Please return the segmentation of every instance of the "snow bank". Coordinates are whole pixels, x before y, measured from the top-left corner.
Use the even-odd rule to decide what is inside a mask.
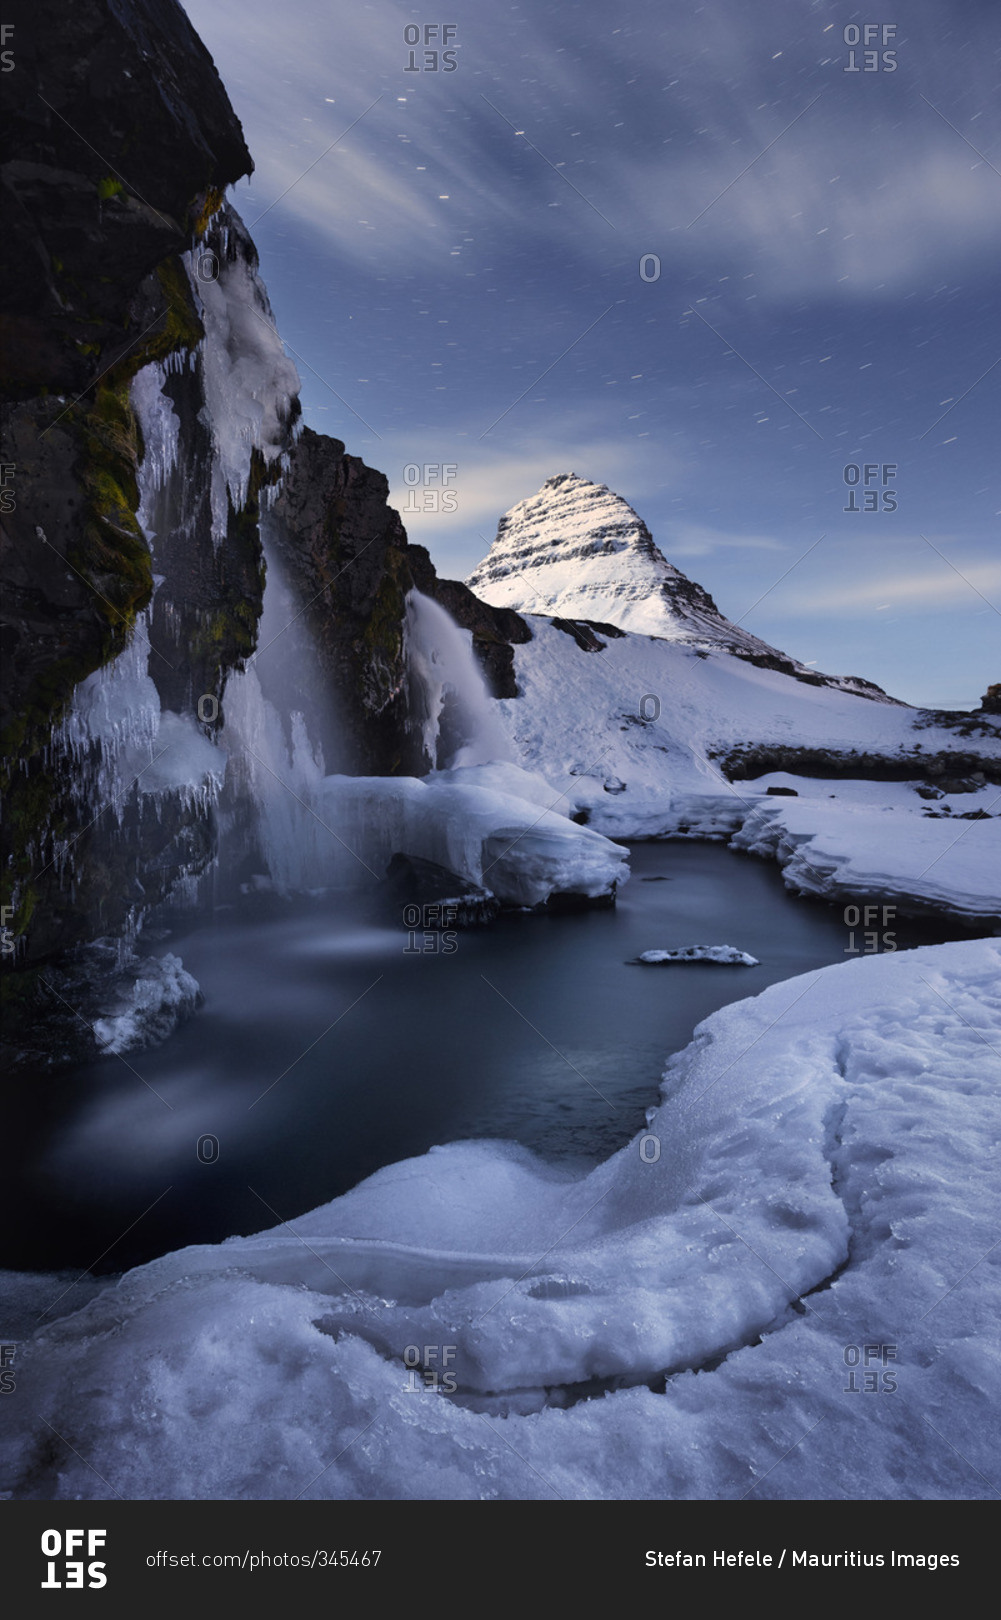
[[[1001,790],[996,786],[928,802],[917,794],[934,756],[975,754],[995,770],[1001,762],[999,723],[987,717],[962,727],[942,725],[924,712],[805,683],[722,652],[704,655],[682,645],[638,634],[609,639],[603,650],[586,652],[546,619],[531,618],[532,641],[514,648],[520,696],[498,704],[521,765],[546,781],[565,809],[611,839],[682,837],[722,839],[783,864],[790,888],[835,899],[885,898],[906,910],[940,906],[974,918],[999,913],[997,883],[985,882],[985,865],[1000,866]],[[875,755],[913,773],[912,781],[881,782],[775,774],[729,782],[720,761],[743,750],[817,750],[833,759]],[[766,798],[767,785],[793,786],[799,799]],[[980,810],[991,820],[963,820]]]
[[[975,919],[1001,917],[1001,788],[990,787],[937,800],[933,812],[909,784],[808,782],[796,779],[804,797],[793,799],[768,798],[755,805],[731,840],[731,846],[777,860],[788,889],[857,904],[860,897],[893,905],[909,913],[937,907]]]
[[[608,639],[602,650],[586,652],[547,619],[528,616],[534,639],[514,648],[519,697],[498,702],[520,763],[564,792],[572,809],[589,809],[592,826],[612,837],[664,835],[691,825],[704,809],[737,825],[763,792],[763,782],[727,781],[719,761],[738,750],[818,749],[833,757],[875,754],[898,762],[921,781],[933,754],[974,754],[1001,764],[1001,721],[973,722],[970,736],[905,705],[874,701],[843,690],[809,684],[721,651],[708,654],[659,638],[632,634]],[[841,792],[841,782],[832,779],[826,791]],[[797,781],[792,777],[768,777],[768,781]]]
[[[984,939],[853,961],[784,983],[712,1015],[667,1070],[662,1101],[643,1136],[587,1176],[545,1164],[513,1145],[462,1142],[379,1172],[341,1200],[254,1237],[180,1251],[141,1269],[20,1347],[18,1400],[3,1403],[2,1484],[17,1495],[47,1497],[647,1497],[984,1497],[995,1494],[1001,1293],[994,1156],[1001,1122],[1001,945]]]

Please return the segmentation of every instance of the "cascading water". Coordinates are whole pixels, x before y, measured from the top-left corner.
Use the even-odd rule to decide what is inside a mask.
[[[472,633],[459,627],[441,605],[414,589],[407,597],[406,644],[411,677],[415,722],[420,729],[426,753],[433,766],[448,768],[488,764],[494,761],[512,761],[513,754],[473,651]]]
[[[321,714],[324,734],[332,734],[328,696],[315,689],[313,643],[272,550],[265,544],[267,579],[258,636],[258,650],[243,671],[232,677],[226,690],[222,743],[230,756],[230,796],[251,806],[254,842],[267,876],[281,893],[290,893],[324,886],[331,880],[329,847],[334,837],[319,821],[314,806],[327,769],[319,734]]]
[[[457,823],[447,790],[439,789],[435,802],[442,826],[434,833],[432,806],[421,783],[412,778],[352,778],[327,772],[337,761],[326,758],[318,738],[336,733],[328,712],[329,696],[316,689],[314,646],[271,547],[267,549],[268,573],[259,638],[260,651],[227,688],[222,742],[230,756],[233,791],[252,802],[257,849],[272,885],[284,893],[330,887],[354,888],[381,875],[390,856],[397,851],[431,854],[440,861],[456,853]],[[414,590],[407,601],[406,638],[414,715],[430,762],[461,769],[511,759],[511,750],[476,662],[470,633],[460,629],[437,603]],[[462,864],[475,866],[479,844]]]

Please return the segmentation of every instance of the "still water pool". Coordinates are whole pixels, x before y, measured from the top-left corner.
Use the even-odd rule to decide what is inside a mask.
[[[725,1003],[756,994],[777,980],[849,958],[850,936],[840,909],[789,897],[775,867],[716,845],[667,841],[632,846],[632,876],[615,909],[568,915],[514,915],[455,936],[455,950],[415,951],[405,927],[364,924],[333,902],[299,906],[265,920],[228,912],[163,942],[200,981],[206,1005],[163,1046],[21,1085],[5,1123],[7,1207],[18,1209],[18,1237],[8,1239],[3,1264],[17,1268],[118,1271],[173,1248],[260,1229],[329,1201],[381,1166],[460,1138],[511,1138],[548,1157],[595,1162],[641,1130],[669,1054],[688,1043],[697,1022]],[[758,967],[687,964],[660,968],[626,965],[643,950],[692,944],[731,944],[761,959]],[[897,921],[898,948],[957,936],[946,924]]]

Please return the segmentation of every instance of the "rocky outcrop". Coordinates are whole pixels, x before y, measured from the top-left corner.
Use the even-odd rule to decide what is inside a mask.
[[[425,548],[409,544],[399,513],[389,506],[387,477],[346,452],[342,442],[304,428],[291,451],[286,472],[271,511],[269,532],[316,644],[323,682],[335,699],[338,735],[325,752],[349,773],[383,775],[422,773],[428,766],[420,733],[411,723],[411,704],[405,648],[405,604],[407,593],[415,588],[439,602],[463,628],[469,629],[494,696],[514,696],[513,645],[530,639],[531,632],[515,612],[490,608],[459,582],[440,580]]]
[[[383,477],[336,442],[305,430],[295,442],[298,380],[278,336],[249,235],[222,197],[225,186],[253,168],[239,125],[212,62],[176,0],[40,1],[5,11],[16,68],[3,81],[9,114],[0,269],[5,352],[2,577],[3,978],[10,1038],[46,1017],[53,1061],[94,1051],[95,1010],[118,1004],[120,985],[107,982],[106,953],[133,971],[132,940],[154,909],[209,866],[217,853],[216,803],[221,792],[236,860],[252,858],[246,784],[228,774],[220,747],[229,679],[258,648],[266,569],[260,528],[266,505],[275,504],[268,528],[294,598],[319,648],[319,680],[337,699],[336,768],[376,775],[425,770],[422,730],[412,722],[405,644],[406,595],[416,585],[469,628],[495,694],[514,694],[512,644],[531,635],[517,614],[484,606],[461,583],[438,580],[426,550],[410,546]],[[149,981],[140,1022],[154,1030],[163,1025]],[[276,505],[271,487],[288,475]]]
[[[54,0],[8,7],[15,67],[3,80],[8,123],[2,178],[5,227],[0,250],[0,328],[5,354],[3,389],[5,455],[15,506],[5,514],[3,562],[5,580],[3,753],[36,745],[77,681],[120,649],[153,588],[149,553],[136,521],[136,470],[140,452],[127,387],[144,364],[189,351],[203,334],[179,253],[198,240],[226,185],[253,168],[240,127],[209,56],[176,0],[138,0],[126,8],[103,0],[81,0],[70,9]]]
[[[1001,683],[994,683],[988,687],[981,701],[980,708],[982,713],[993,715],[1001,715]]]
[[[986,781],[1001,782],[1001,764],[989,753],[966,753],[955,751],[929,752],[917,747],[895,754],[885,754],[864,750],[840,750],[795,746],[751,745],[711,756],[730,782],[752,779],[774,772],[823,778],[864,779],[874,781],[911,781],[927,779],[950,792],[976,791]],[[787,788],[768,788],[768,794],[789,792]]]
[[[176,0],[78,0],[70,9],[54,0],[8,6],[14,69],[4,79],[7,125],[2,184],[5,228],[0,246],[0,329],[6,353],[2,395],[5,476],[0,561],[4,584],[1,620],[4,961],[8,1031],[36,1015],[43,966],[102,936],[126,935],[179,878],[202,869],[214,852],[214,833],[204,794],[165,785],[154,805],[128,780],[112,792],[99,745],[64,724],[82,680],[111,666],[134,639],[159,584],[152,624],[150,674],[166,709],[191,712],[200,693],[220,694],[228,672],[252,645],[263,581],[254,486],[230,510],[224,543],[213,551],[204,501],[211,444],[199,414],[205,396],[200,367],[207,309],[196,290],[199,261],[218,279],[248,248],[221,204],[224,187],[253,168],[240,126],[209,56]],[[137,415],[134,381],[158,369],[173,400],[189,499],[176,492],[173,538],[183,534],[201,557],[200,572],[180,542],[171,557],[165,509],[140,516],[140,490],[151,453]],[[75,1019],[88,1039],[91,1027],[81,1013]],[[125,710],[119,728],[137,719]]]

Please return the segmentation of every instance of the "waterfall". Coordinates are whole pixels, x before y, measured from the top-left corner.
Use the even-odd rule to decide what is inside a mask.
[[[258,653],[227,686],[222,744],[231,758],[228,793],[252,807],[254,843],[273,886],[285,893],[328,887],[350,888],[373,881],[396,849],[430,850],[436,836],[431,825],[437,813],[442,818],[440,858],[456,843],[456,807],[446,791],[425,802],[423,785],[408,778],[352,778],[336,774],[337,761],[326,757],[320,739],[336,737],[327,695],[318,688],[314,645],[268,540],[266,522],[264,532],[268,569]],[[473,653],[471,632],[461,630],[438,604],[415,590],[408,596],[405,629],[414,714],[430,761],[439,767],[470,767],[511,760],[511,751]]]
[[[438,603],[414,589],[407,597],[406,644],[412,683],[412,699],[415,722],[421,733],[428,758],[438,768],[488,764],[494,760],[511,761],[513,754],[472,648],[472,633],[459,627]]]
[[[336,735],[330,696],[320,689],[314,643],[269,540],[266,514],[261,523],[267,571],[262,614],[258,629],[258,648],[244,670],[231,676],[225,693],[222,744],[231,758],[227,786],[229,798],[250,808],[253,841],[274,887],[284,894],[329,885],[335,878],[331,864],[333,836],[317,818],[316,801],[329,766],[338,762],[326,758],[322,740]]]

